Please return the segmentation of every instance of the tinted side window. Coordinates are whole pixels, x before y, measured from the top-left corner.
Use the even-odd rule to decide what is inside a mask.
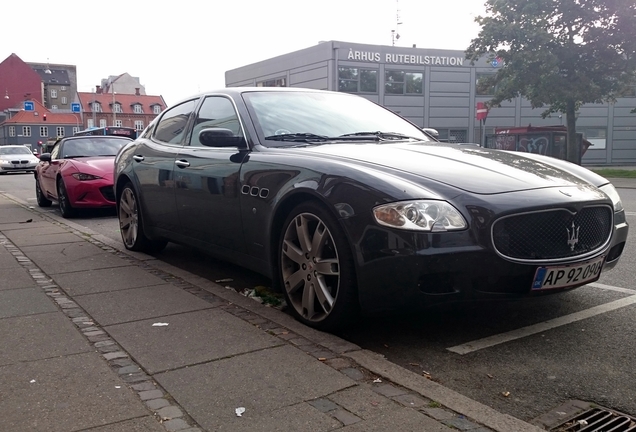
[[[186,133],[186,128],[188,120],[194,109],[197,100],[191,100],[171,108],[165,112],[155,129],[154,134],[154,138],[157,140],[173,144],[177,144],[181,143],[183,138]]]
[[[201,146],[199,139],[199,132],[206,128],[223,128],[231,130],[235,136],[242,136],[242,133],[239,121],[238,116],[230,99],[218,96],[212,96],[205,99],[197,115],[194,126],[190,144],[193,146]]]

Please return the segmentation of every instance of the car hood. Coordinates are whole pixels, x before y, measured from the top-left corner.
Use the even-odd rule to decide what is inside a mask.
[[[546,161],[537,161],[518,152],[509,152],[486,149],[480,147],[432,143],[348,144],[331,144],[301,149],[325,156],[329,155],[387,167],[387,169],[397,169],[450,185],[469,192],[481,194],[492,194],[551,187],[589,187],[590,183],[575,175]]]
[[[98,175],[104,178],[112,179],[114,170],[114,156],[107,156],[103,157],[88,157],[69,159],[78,171],[90,174]]]

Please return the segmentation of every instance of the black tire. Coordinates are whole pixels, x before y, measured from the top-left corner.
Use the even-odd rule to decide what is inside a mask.
[[[36,197],[37,203],[39,207],[49,207],[52,205],[52,201],[46,198],[43,193],[40,186],[39,180],[36,176],[35,181],[35,187]]]
[[[335,217],[317,203],[307,202],[295,207],[285,220],[278,246],[278,272],[279,282],[290,310],[296,319],[311,327],[325,331],[336,331],[357,318],[359,311],[355,270],[352,254],[347,240]]]
[[[127,250],[151,253],[152,252],[158,252],[166,248],[167,242],[162,240],[151,240],[145,234],[143,226],[143,219],[137,195],[131,183],[127,182],[124,186],[117,200],[117,211],[121,234],[124,245]]]
[[[60,177],[57,182],[57,186],[58,202],[61,213],[64,218],[73,218],[76,214],[76,209],[71,206],[70,202],[64,182]]]

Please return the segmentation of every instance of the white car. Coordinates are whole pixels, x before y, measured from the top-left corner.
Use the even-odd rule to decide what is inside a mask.
[[[5,145],[0,147],[0,174],[4,174],[8,172],[34,172],[39,160],[26,145]]]

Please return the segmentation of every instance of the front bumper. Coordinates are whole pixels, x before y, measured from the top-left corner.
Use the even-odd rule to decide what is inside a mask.
[[[81,181],[71,178],[66,178],[65,183],[71,206],[77,208],[104,208],[115,207],[116,203],[114,197],[112,180],[104,179]]]
[[[450,233],[408,233],[374,227],[368,228],[357,248],[358,266],[358,293],[362,309],[368,313],[427,306],[449,302],[514,298],[537,296],[566,291],[584,285],[586,283],[542,291],[532,290],[535,273],[543,263],[530,264],[511,262],[501,257],[489,248],[476,244],[470,231]],[[615,217],[615,223],[610,243],[591,257],[577,258],[558,264],[565,265],[585,262],[605,254],[606,258],[602,272],[612,269],[618,262],[623,250],[628,232],[628,226],[622,214]]]
[[[0,172],[20,172],[35,171],[36,168],[38,164],[36,163],[30,163],[28,164],[13,164],[9,165],[5,164],[0,165]]]

